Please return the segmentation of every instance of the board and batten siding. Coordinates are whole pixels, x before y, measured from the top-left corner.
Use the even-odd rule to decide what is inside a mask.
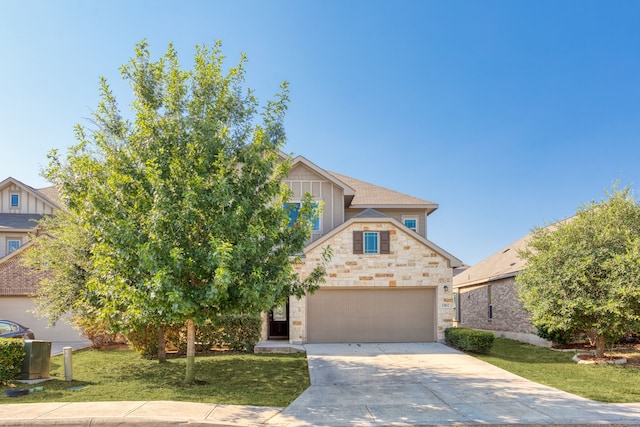
[[[293,193],[292,202],[299,202],[306,193],[311,194],[315,201],[323,203],[323,210],[321,220],[321,231],[313,233],[312,240],[315,240],[333,229],[344,222],[344,199],[342,189],[303,165],[296,165],[292,170],[284,181]]]
[[[4,213],[21,214],[52,214],[54,210],[53,206],[17,185],[12,184],[0,190],[0,212]],[[11,207],[11,194],[19,194],[19,207]]]

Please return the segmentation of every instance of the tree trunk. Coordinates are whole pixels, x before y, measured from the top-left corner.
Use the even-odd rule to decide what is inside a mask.
[[[186,369],[185,384],[193,384],[195,381],[195,324],[193,320],[189,319],[187,322],[187,342],[186,365]]]
[[[595,343],[596,347],[596,351],[595,356],[599,358],[605,357],[605,353],[606,341],[604,336],[600,334],[599,333],[596,337]]]
[[[165,330],[164,326],[160,326],[158,329],[157,333],[158,345],[158,351],[157,355],[159,363],[166,363],[166,351],[165,334]]]

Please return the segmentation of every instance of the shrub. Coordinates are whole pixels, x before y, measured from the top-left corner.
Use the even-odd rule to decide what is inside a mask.
[[[259,315],[241,314],[233,314],[222,316],[220,326],[223,332],[223,340],[222,345],[227,347],[232,350],[240,351],[251,352],[256,344],[260,340],[261,332],[261,319]]]
[[[563,345],[567,344],[573,341],[574,339],[573,333],[571,331],[561,330],[556,330],[550,331],[548,327],[541,325],[536,326],[537,330],[537,335],[542,338],[553,343]]]
[[[84,317],[76,319],[76,324],[90,341],[93,348],[101,348],[109,345],[118,344],[126,344],[127,342],[126,338],[121,334],[110,332],[108,324],[103,321],[88,317]]]
[[[493,333],[485,331],[479,331],[466,328],[447,328],[445,331],[445,339],[447,343],[462,350],[478,353],[488,353],[492,347],[495,337]]]
[[[227,314],[213,317],[202,324],[196,326],[196,351],[201,352],[212,349],[227,349],[237,351],[251,352],[260,338],[261,326],[261,317],[257,314]],[[153,327],[135,328],[126,334],[132,348],[139,353],[147,357],[155,357],[157,353],[157,328]],[[167,349],[171,349],[181,355],[186,354],[186,328],[182,325],[174,325],[165,328],[165,340],[167,344]]]
[[[144,327],[132,328],[126,335],[130,347],[135,351],[145,357],[152,357],[157,356],[158,350],[158,327],[145,326]],[[166,341],[166,334],[165,339]]]
[[[26,353],[24,347],[24,339],[10,339],[0,338],[0,383],[5,384],[9,381],[15,379],[21,371]]]

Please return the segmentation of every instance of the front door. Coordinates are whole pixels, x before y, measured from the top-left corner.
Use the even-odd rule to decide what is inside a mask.
[[[289,306],[288,301],[278,305],[269,312],[269,339],[289,339]]]

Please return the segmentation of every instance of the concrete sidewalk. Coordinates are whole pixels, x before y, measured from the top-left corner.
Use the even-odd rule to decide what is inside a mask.
[[[144,402],[95,402],[11,404],[0,405],[0,426],[110,426],[114,427],[128,425],[158,427],[180,426],[187,425],[191,427],[208,426],[254,426],[263,425],[280,412],[283,408],[224,405],[168,401],[158,401]]]
[[[223,405],[182,402],[125,402],[10,404],[0,405],[0,426],[118,426],[125,425],[148,426],[256,426],[260,425],[283,426],[416,426],[439,425],[473,426],[482,425],[640,425],[640,404],[606,404],[592,401],[529,381],[437,343],[414,344],[340,344],[306,345],[312,385],[290,405],[284,408]]]

